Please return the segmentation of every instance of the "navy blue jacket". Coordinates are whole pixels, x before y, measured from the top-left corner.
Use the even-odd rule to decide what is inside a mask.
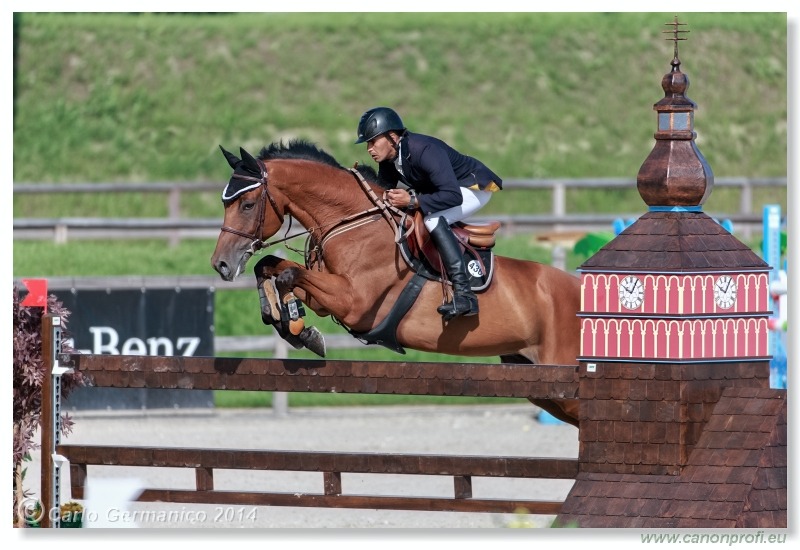
[[[402,167],[405,177],[398,172],[393,161],[384,161],[379,164],[378,175],[386,187],[394,188],[401,181],[417,192],[418,206],[425,215],[460,205],[463,199],[459,187],[475,187],[484,190],[493,182],[498,188],[502,188],[502,180],[481,162],[474,158],[460,153],[438,138],[410,132],[406,132],[401,139]]]

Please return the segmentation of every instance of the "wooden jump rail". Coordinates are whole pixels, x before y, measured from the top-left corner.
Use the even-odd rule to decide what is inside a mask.
[[[61,354],[60,349],[60,320],[47,315],[43,323],[43,353],[53,361],[53,375],[46,378],[42,418],[42,503],[45,510],[58,509],[61,464],[69,460],[73,497],[83,498],[89,465],[105,465],[192,468],[195,472],[195,489],[145,489],[137,500],[162,502],[474,512],[510,513],[522,509],[532,514],[558,514],[563,501],[476,499],[472,497],[472,477],[497,477],[575,479],[578,473],[578,459],[288,451],[64,445],[59,442],[60,402],[60,375],[72,369],[81,371],[91,385],[100,387],[353,393],[528,398],[577,398],[577,366],[506,364],[384,362],[329,360],[305,360]],[[368,473],[452,476],[454,487],[453,498],[355,495],[343,494],[341,473]],[[214,488],[214,469],[282,470],[324,473],[321,494],[227,491]],[[54,461],[45,460],[49,448]]]
[[[88,446],[58,445],[57,452],[70,460],[73,498],[83,498],[88,465],[144,466],[194,468],[196,489],[145,489],[138,501],[238,505],[281,506],[475,512],[512,512],[523,509],[532,514],[558,514],[563,502],[549,501],[479,499],[472,498],[472,476],[563,479],[575,479],[578,472],[577,460],[515,457],[496,457],[324,452],[278,451],[175,448]],[[363,473],[453,476],[454,498],[352,495],[342,493],[342,473]],[[302,471],[323,473],[324,490],[321,494],[250,492],[215,490],[213,469]]]
[[[279,359],[157,356],[84,355],[60,355],[60,365],[80,371],[97,387],[309,392],[529,398],[577,398],[577,366],[538,365],[534,368],[529,364],[491,364]]]

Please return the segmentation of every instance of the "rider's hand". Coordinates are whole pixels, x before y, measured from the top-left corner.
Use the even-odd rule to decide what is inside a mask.
[[[387,191],[387,199],[390,204],[395,207],[400,208],[405,208],[409,205],[410,201],[410,197],[409,193],[405,190],[401,189],[391,189]]]

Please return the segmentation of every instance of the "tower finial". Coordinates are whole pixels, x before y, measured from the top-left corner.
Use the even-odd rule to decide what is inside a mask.
[[[637,187],[645,203],[653,209],[678,207],[700,209],[713,188],[713,173],[695,143],[694,112],[697,105],[685,95],[689,85],[689,79],[680,69],[680,61],[678,57],[678,42],[687,39],[680,34],[689,32],[679,28],[686,23],[679,23],[677,15],[672,23],[666,23],[673,28],[662,33],[669,33],[674,45],[674,58],[671,62],[671,71],[663,76],[661,84],[665,96],[653,106],[658,114],[658,130],[655,134],[656,144],[640,169],[637,179]]]
[[[667,26],[673,26],[672,30],[661,31],[665,34],[672,34],[672,38],[667,38],[664,40],[672,40],[674,43],[674,58],[671,64],[675,70],[680,66],[679,54],[678,51],[678,42],[688,40],[688,38],[680,36],[680,33],[689,33],[689,30],[683,30],[678,27],[687,25],[678,21],[678,17],[676,14],[673,21],[665,24]]]

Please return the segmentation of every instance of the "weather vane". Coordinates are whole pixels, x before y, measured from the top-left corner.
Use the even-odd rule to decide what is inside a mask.
[[[673,30],[666,30],[661,32],[665,34],[672,34],[672,38],[666,38],[666,40],[672,40],[674,43],[674,53],[673,66],[679,66],[680,62],[678,52],[678,42],[688,40],[688,38],[679,36],[682,33],[689,33],[689,30],[683,30],[678,27],[685,26],[687,23],[680,23],[676,14],[673,21],[674,22],[665,23],[666,26],[672,26]]]

